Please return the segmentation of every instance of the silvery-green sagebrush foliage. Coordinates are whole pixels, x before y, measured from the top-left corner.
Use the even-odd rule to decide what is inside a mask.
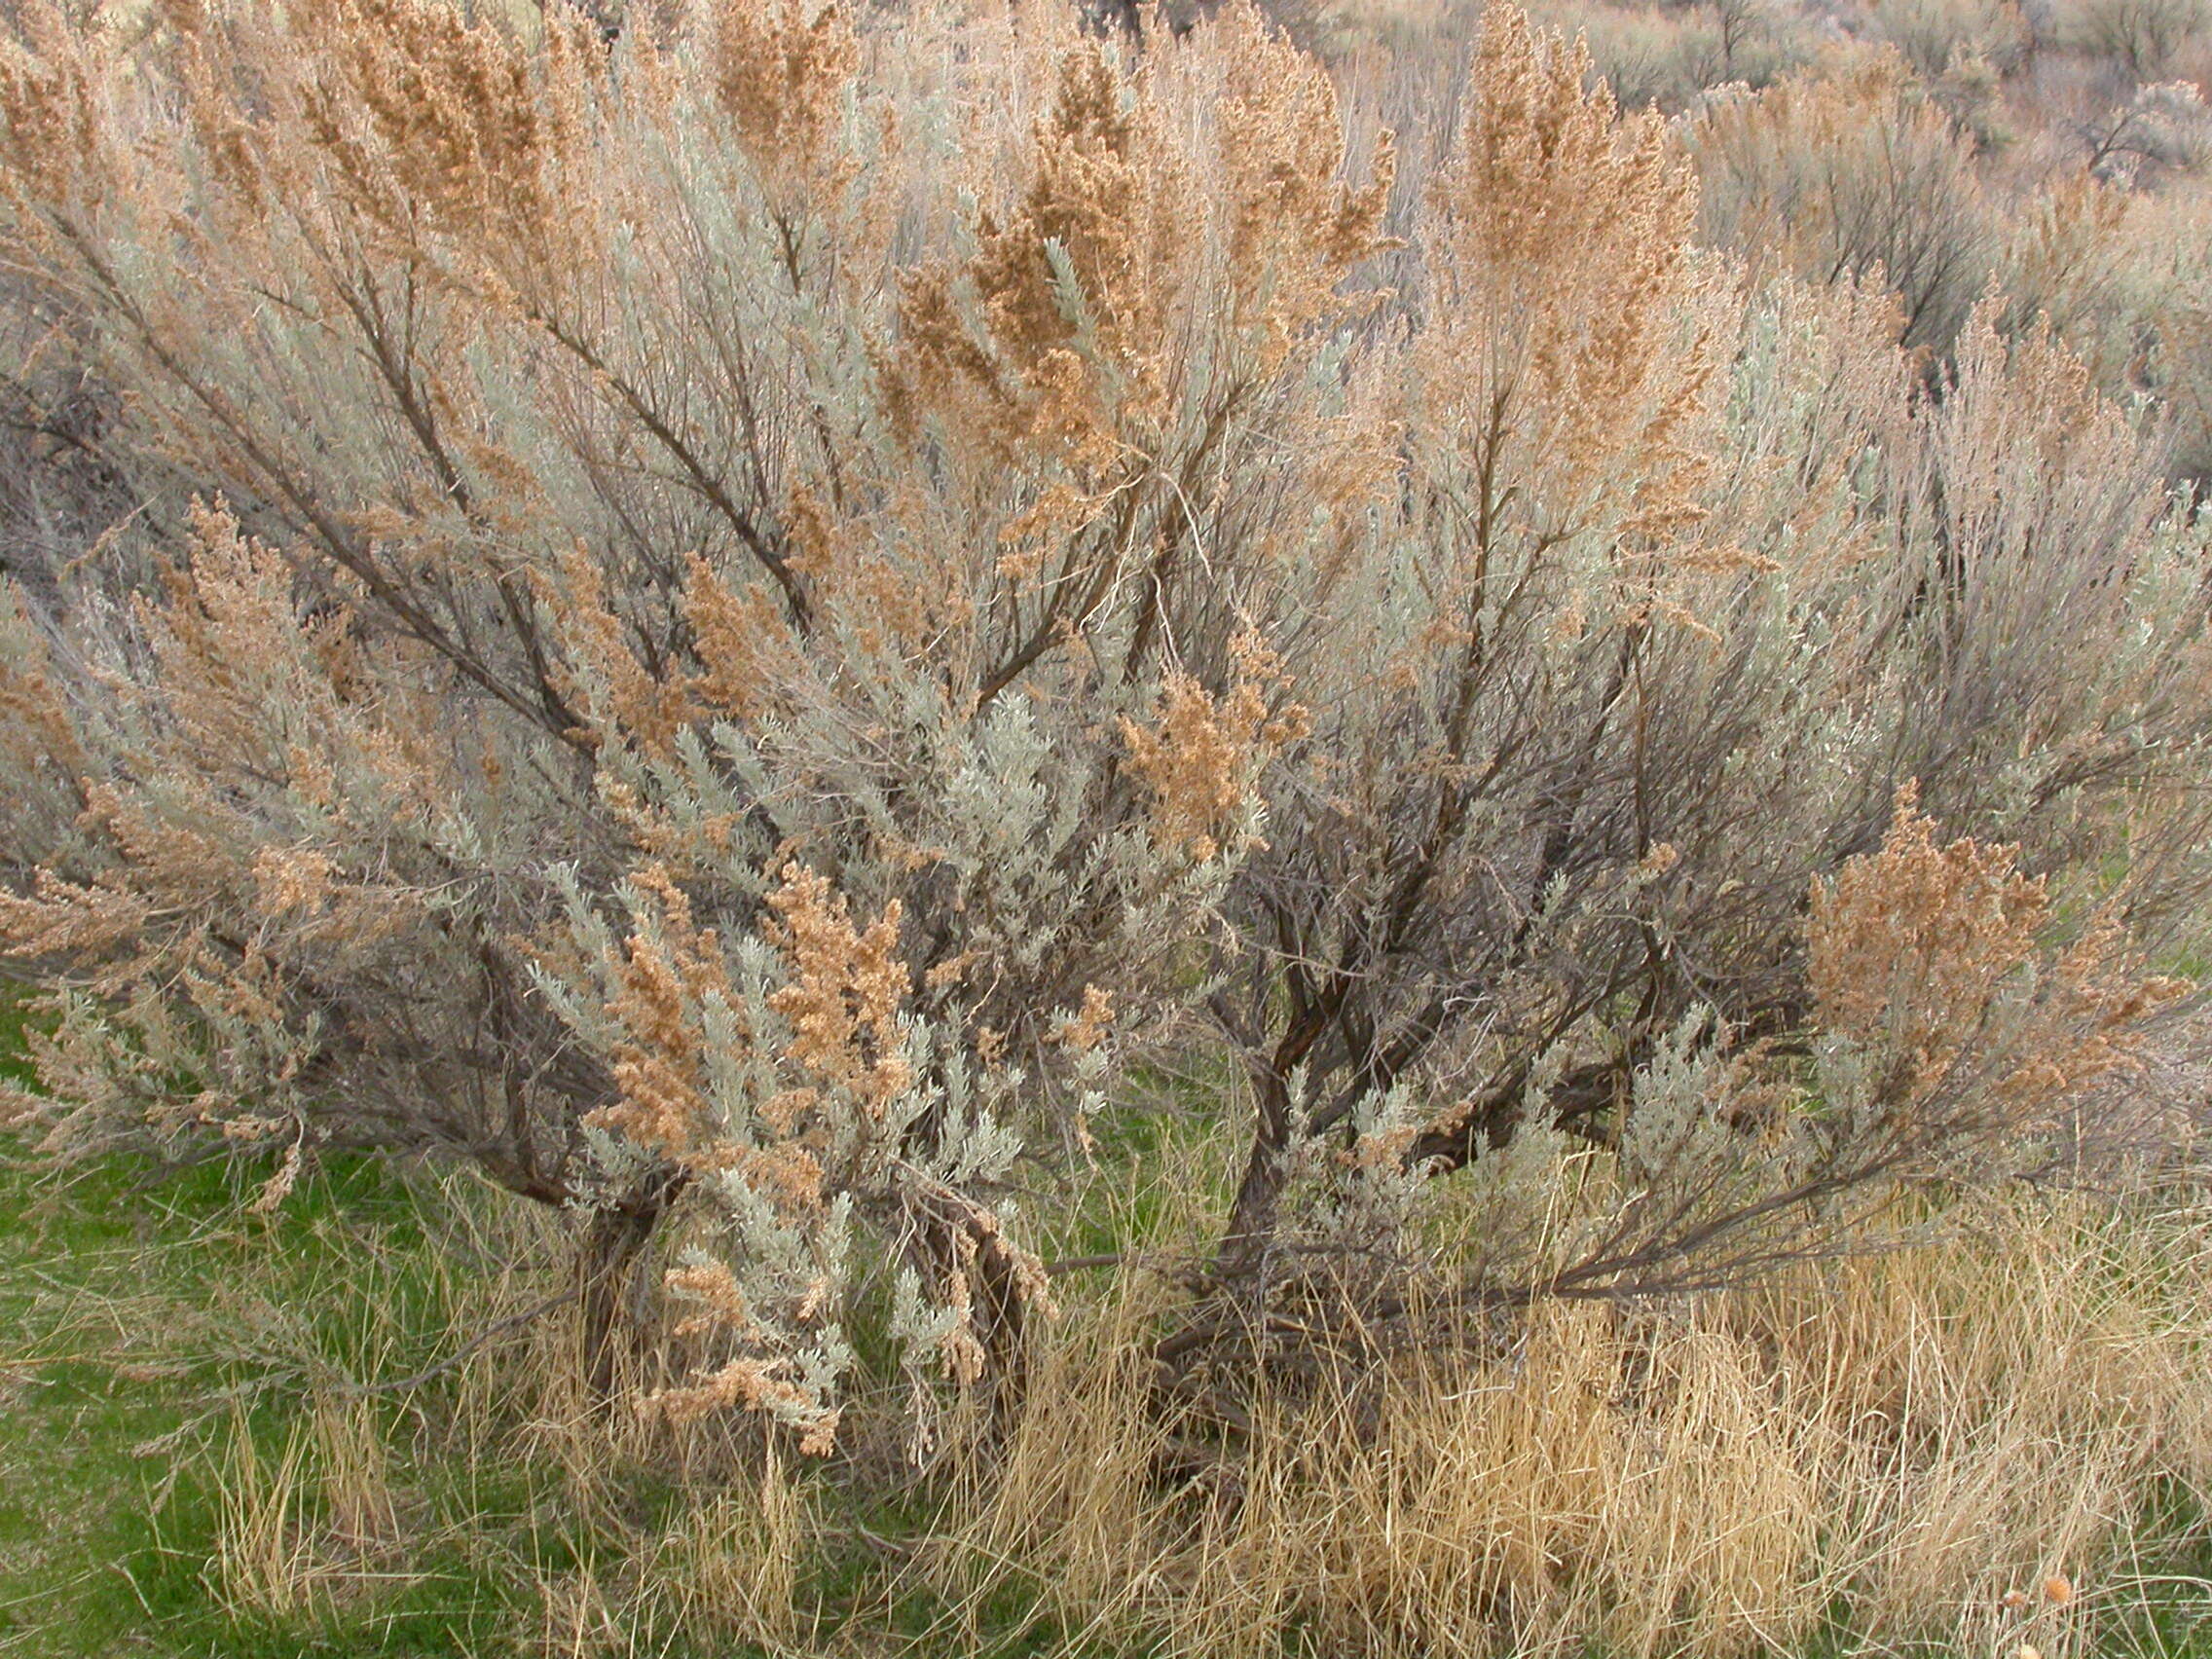
[[[823,1452],[835,1440],[855,1283],[880,1262],[916,1388],[1009,1382],[1050,1276],[1012,1191],[1088,1150],[1141,1061],[1205,1054],[1248,1117],[1231,1210],[1163,1359],[1201,1353],[1281,1300],[1358,1282],[1365,1320],[1430,1294],[1617,1293],[1749,1270],[1825,1237],[1842,1193],[2009,1167],[2171,991],[2127,968],[2201,897],[2204,651],[2194,527],[2160,514],[2156,459],[2059,349],[1968,323],[1955,384],[1925,391],[1886,293],[1751,279],[1691,243],[1697,191],[1657,118],[1622,121],[1579,55],[1498,9],[1432,186],[1393,206],[1393,158],[1317,67],[1238,7],[1178,38],[1096,39],[1060,6],[910,8],[893,29],[837,6],[701,2],[605,42],[558,17],[525,31],[401,0],[175,4],[128,41],[34,4],[0,65],[7,251],[120,397],[110,456],[144,506],[82,558],[60,608],[11,615],[0,682],[10,833],[0,946],[53,991],[34,1116],[58,1153],[148,1132],[279,1150],[271,1199],[318,1147],[438,1151],[583,1219],[587,1329],[603,1384],[619,1276],[658,1241],[695,1374],[659,1396],[677,1414],[749,1406]],[[1950,888],[1890,914],[1861,872],[1952,866],[2002,921],[1933,1039],[1900,1014],[1947,970],[1921,945]],[[1822,978],[1844,939],[1889,1000],[1846,1012]],[[1900,786],[1976,841],[1941,850]],[[2009,888],[2015,857],[2081,905]]]

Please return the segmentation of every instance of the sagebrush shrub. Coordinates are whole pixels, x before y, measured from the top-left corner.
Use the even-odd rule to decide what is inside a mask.
[[[1995,270],[1997,215],[1973,165],[1973,141],[1895,54],[1884,53],[1831,79],[1801,72],[1753,97],[1716,100],[1702,114],[1690,138],[1704,182],[1704,231],[1707,240],[1773,260],[1816,282],[1873,278],[1897,292],[1903,307],[1905,343],[1946,352]]]
[[[836,1436],[856,1286],[881,1272],[912,1382],[1012,1387],[1051,1276],[1013,1196],[1083,1157],[1161,1055],[1207,1053],[1253,1119],[1224,1233],[1161,1357],[1182,1362],[1367,1261],[1361,1317],[1387,1320],[1416,1290],[1506,1300],[1699,1283],[1824,1246],[1849,1194],[2002,1171],[2169,993],[2128,964],[2186,922],[2203,886],[2205,660],[2194,527],[2161,513],[2157,455],[2047,339],[2008,347],[1940,272],[1912,325],[1848,258],[1809,281],[1699,250],[1694,172],[1656,114],[1622,121],[1586,57],[1500,7],[1484,23],[1467,105],[1420,200],[1396,200],[1390,140],[1357,145],[1329,76],[1241,7],[1177,35],[1096,38],[1065,8],[914,7],[892,32],[838,6],[699,4],[601,34],[558,13],[527,30],[407,0],[176,4],[129,42],[34,6],[0,66],[7,250],[119,399],[104,452],[145,506],[79,560],[57,611],[10,615],[0,696],[10,812],[0,946],[53,988],[34,1116],[59,1152],[144,1132],[282,1150],[271,1197],[321,1147],[437,1151],[583,1219],[585,1318],[602,1385],[622,1280],[659,1240],[695,1375],[660,1405],[765,1411],[819,1453]],[[2064,892],[1912,1049],[1915,1015],[1846,1020],[1818,965],[1840,930],[1915,1009],[1925,913],[1861,903],[1857,858],[1919,858],[1923,822],[1891,806],[1908,780],[2002,895],[2015,857]],[[1957,372],[1933,387],[1900,335],[1959,331]]]

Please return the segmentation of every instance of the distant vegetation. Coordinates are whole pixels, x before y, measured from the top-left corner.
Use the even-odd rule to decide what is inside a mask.
[[[2158,409],[2173,476],[2200,480],[2212,466],[2212,384],[2205,379],[2212,308],[2212,11],[2199,0],[1718,0],[1636,6],[1546,0],[1534,10],[1541,22],[1587,41],[1594,64],[1625,108],[1663,111],[1697,163],[1702,188],[1699,240],[1743,256],[1756,272],[1775,262],[1814,281],[1876,275],[1906,306],[1906,342],[1945,354],[1974,304],[1994,293],[2009,334],[2047,323],[2086,364],[2107,396]],[[1450,3],[1279,0],[1277,14],[1385,103],[1445,77],[1480,8]]]
[[[95,1435],[39,1505],[144,1518],[143,1532],[0,1522],[0,1564],[32,1652],[128,1642],[101,1550],[186,1651],[1306,1653],[2171,1652],[2203,1603],[2190,1569],[2212,1463],[2199,985],[2212,915],[2212,588],[2207,569],[2203,28],[2180,0],[1974,10],[1216,11],[1128,21],[1047,0],[848,8],[781,0],[491,14],[425,0],[170,0],[122,13],[22,0],[0,46],[0,296],[18,353],[0,476],[0,961],[21,987],[5,1221],[19,1471],[50,1463],[65,1401]]]

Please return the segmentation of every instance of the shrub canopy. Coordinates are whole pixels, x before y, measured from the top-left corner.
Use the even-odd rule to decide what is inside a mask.
[[[915,6],[890,20],[783,0],[667,7],[614,40],[556,12],[524,27],[407,0],[169,1],[129,40],[30,1],[0,63],[2,234],[24,312],[113,392],[99,442],[137,504],[0,628],[0,751],[7,764],[0,949],[55,989],[33,1114],[57,1152],[143,1133],[281,1149],[273,1192],[323,1146],[459,1155],[512,1190],[585,1212],[602,1328],[615,1272],[668,1224],[698,1373],[669,1409],[757,1408],[820,1452],[835,1438],[850,1295],[883,1262],[914,1378],[1009,1382],[1051,1277],[1014,1193],[1082,1161],[1165,1058],[1203,1062],[1248,1129],[1221,1228],[1160,1356],[1174,1370],[1259,1321],[1287,1348],[1349,1310],[1373,1333],[1419,1300],[1626,1294],[1749,1273],[1852,1232],[1908,1184],[2020,1171],[2176,991],[2134,964],[2174,942],[2203,896],[2208,661],[2198,527],[2163,506],[2157,453],[2057,345],[1963,316],[1956,369],[1930,385],[1873,276],[1809,283],[1697,250],[1695,175],[1656,115],[1622,119],[1583,55],[1500,6],[1483,23],[1463,116],[1427,179],[1398,180],[1389,137],[1245,6],[1178,36],[1098,39],[1066,8]]]

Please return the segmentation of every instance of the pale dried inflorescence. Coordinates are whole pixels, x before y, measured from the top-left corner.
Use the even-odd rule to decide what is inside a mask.
[[[2016,847],[1982,847],[1966,837],[1938,847],[1934,821],[1916,812],[1917,789],[1904,789],[1878,855],[1853,861],[1813,892],[1808,927],[1808,982],[1822,1027],[1835,1037],[1890,1045],[1909,1069],[1908,1089],[1919,1088],[1953,1062],[2002,985],[2025,966],[2048,918],[2047,885],[2018,872]]]
[[[2009,1144],[2058,1123],[2084,1087],[2133,1062],[2149,1016],[2187,994],[2186,982],[2146,973],[2128,958],[2123,932],[2107,912],[2057,951],[2045,942],[2051,921],[2047,883],[2019,873],[2016,847],[1980,845],[1966,837],[1939,846],[1934,821],[1916,812],[1917,792],[1906,788],[1879,852],[1854,860],[1814,889],[1808,924],[1808,979],[1826,1045],[1825,1073],[1844,1110],[1879,1113],[1891,1135],[1912,1142],[1899,1163],[1971,1165],[1978,1158],[2004,1163],[2017,1149]]]
[[[1307,710],[1281,699],[1281,686],[1287,682],[1280,658],[1248,629],[1230,642],[1238,676],[1229,693],[1216,700],[1189,674],[1173,669],[1166,675],[1157,720],[1150,730],[1124,718],[1121,729],[1131,768],[1151,791],[1154,837],[1164,848],[1185,851],[1201,863],[1215,860],[1232,826],[1247,816],[1256,776],[1275,751],[1308,731]],[[1270,709],[1270,692],[1274,693],[1278,707]]]

